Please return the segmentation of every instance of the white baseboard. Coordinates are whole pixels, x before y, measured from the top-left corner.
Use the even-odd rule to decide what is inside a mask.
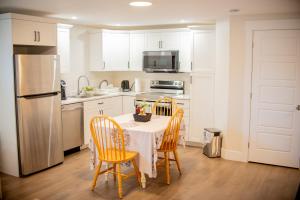
[[[227,160],[230,160],[243,162],[247,162],[247,158],[246,160],[244,153],[239,151],[230,150],[222,148],[221,153],[221,157]]]

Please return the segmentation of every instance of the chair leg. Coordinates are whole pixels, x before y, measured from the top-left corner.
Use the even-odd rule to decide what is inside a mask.
[[[135,159],[134,159],[130,162],[132,162],[136,175],[137,180],[140,186],[141,186],[141,177],[138,166],[137,165]]]
[[[178,155],[176,150],[174,151],[173,152],[174,156],[177,166],[178,170],[180,174],[181,175],[182,175],[181,168],[180,167]]]
[[[165,160],[166,174],[166,178],[167,184],[170,184],[170,172],[169,157],[169,152],[164,152]]]
[[[114,170],[113,168],[114,175],[113,173],[114,179],[115,182],[117,177],[116,172],[116,164],[114,162],[113,166]]]
[[[116,165],[117,174],[118,178],[118,190],[119,198],[120,198],[124,197],[122,195],[122,178],[121,174],[120,165],[118,162]]]
[[[93,181],[91,189],[93,191],[96,185],[97,179],[99,175],[102,164],[102,161],[99,161],[99,165],[97,166],[93,180]]]

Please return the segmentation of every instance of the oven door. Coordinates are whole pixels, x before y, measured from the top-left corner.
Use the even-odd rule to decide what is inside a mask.
[[[178,72],[179,66],[178,66],[179,61],[178,58],[179,52],[177,51],[145,51],[143,54],[143,70],[146,72]]]

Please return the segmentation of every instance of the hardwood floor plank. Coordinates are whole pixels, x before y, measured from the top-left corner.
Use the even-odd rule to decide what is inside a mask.
[[[130,178],[123,182],[123,191],[124,199],[141,200],[147,200],[170,199],[174,200],[197,199],[241,199],[245,200],[260,199],[270,199],[274,200],[289,199],[293,200],[295,198],[300,180],[300,171],[296,169],[252,163],[244,163],[224,160],[222,159],[210,159],[203,155],[200,149],[187,147],[186,149],[179,149],[178,153],[181,161],[182,176],[179,175],[175,162],[171,162],[170,172],[172,181],[169,187],[165,182],[165,170],[164,166],[159,168],[157,179],[148,179],[146,190],[140,188],[137,183],[135,177]],[[63,164],[24,178],[17,178],[3,174],[1,175],[2,181],[3,195],[4,199],[13,200],[18,199],[31,200],[36,199],[45,200],[63,200],[70,199],[74,200],[87,199],[118,199],[118,192],[117,183],[113,181],[113,176],[110,176],[108,183],[104,181],[104,176],[99,176],[94,192],[90,191],[90,187],[92,182],[94,171],[89,170],[89,152],[87,150],[67,156]]]

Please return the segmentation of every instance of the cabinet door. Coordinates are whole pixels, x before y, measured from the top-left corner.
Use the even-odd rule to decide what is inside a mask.
[[[162,50],[161,47],[161,33],[159,32],[150,32],[146,34],[146,50],[149,51],[157,51]]]
[[[181,32],[162,32],[161,35],[161,49],[164,50],[178,50],[180,49],[181,41]]]
[[[68,28],[58,28],[57,31],[57,50],[58,54],[60,57],[60,69],[61,73],[65,73],[70,72],[70,29]]]
[[[13,19],[12,23],[13,25],[13,43],[17,45],[26,45],[47,46],[56,46],[57,44],[57,29],[56,24],[53,24],[37,22],[22,20]]]
[[[194,32],[193,37],[193,71],[198,71],[210,69],[214,69],[215,65],[215,31],[211,30],[206,30],[204,31],[200,31]]]
[[[130,61],[129,70],[136,71],[142,71],[143,65],[143,52],[145,49],[145,34],[143,33],[130,33]]]
[[[103,48],[102,31],[94,33],[89,33],[88,37],[89,39],[89,70],[92,71],[103,71],[104,69],[103,52]]]
[[[180,41],[179,58],[179,71],[182,72],[191,72],[192,53],[192,32],[188,32],[190,31],[186,32],[182,32],[181,35]]]
[[[127,71],[129,67],[129,34],[127,31],[126,33],[109,31],[110,32],[104,32],[103,35],[103,47],[105,70],[114,71]]]
[[[135,97],[131,96],[123,96],[123,112],[121,113],[125,114],[134,113],[135,111]]]
[[[89,144],[91,136],[90,129],[90,123],[91,119],[99,114],[98,102],[96,101],[88,101],[83,103],[84,107],[84,144],[87,145]]]
[[[118,96],[116,97],[112,97],[104,99],[102,99],[103,105],[103,110],[104,114],[108,115],[112,117],[118,116],[122,114],[122,96]]]
[[[190,86],[190,98],[191,96],[190,105],[190,130],[189,141],[194,142],[203,143],[203,132],[204,128],[213,127],[214,123],[214,109],[213,105],[214,99],[214,78],[213,74],[209,73],[198,73],[192,75],[192,83]]]
[[[47,46],[57,46],[57,25],[55,24],[44,23],[40,23],[34,22],[36,29],[38,32],[38,45]]]
[[[16,19],[12,20],[13,32],[13,44],[18,45],[37,45],[37,36],[35,30],[34,22],[30,21],[20,20],[14,20]]]

